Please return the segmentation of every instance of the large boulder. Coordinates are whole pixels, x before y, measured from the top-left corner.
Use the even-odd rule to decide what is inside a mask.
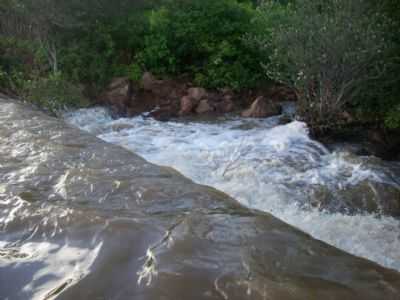
[[[104,93],[100,96],[101,102],[111,107],[116,113],[121,114],[125,113],[131,99],[131,86],[132,88],[131,82],[128,78],[124,77],[119,77],[111,80]]]
[[[181,98],[180,101],[180,108],[179,115],[184,116],[193,113],[199,105],[201,101],[206,99],[204,98],[208,96],[207,92],[204,88],[198,87],[191,87],[193,88],[189,88],[186,92],[186,95]],[[197,112],[198,113],[203,113],[207,111],[208,111],[209,107],[208,106],[207,99],[205,103],[204,100]]]
[[[146,91],[153,91],[156,87],[159,82],[153,74],[149,72],[145,72],[142,76],[140,83],[141,87]]]
[[[183,96],[180,101],[180,108],[179,115],[183,116],[192,113],[198,102],[192,98],[188,96]]]
[[[165,99],[170,99],[173,94],[177,92],[176,89],[179,88],[177,82],[170,80],[165,80],[157,79],[153,74],[149,72],[145,72],[142,77],[140,84],[142,90],[146,93],[151,93],[157,100],[159,102]]]
[[[189,97],[198,102],[199,101],[207,97],[207,92],[204,88],[198,87],[193,87],[188,89],[187,94]]]
[[[204,99],[202,100],[201,100],[196,108],[196,113],[199,114],[203,114],[208,113],[214,111],[214,108],[211,104],[210,106],[209,100],[205,99]]]
[[[242,112],[242,117],[251,118],[262,118],[269,117],[281,114],[282,110],[281,106],[280,105],[276,103],[266,99],[262,96],[260,96],[254,101],[248,109]]]
[[[233,111],[235,107],[235,105],[231,97],[228,96],[228,97],[225,96],[222,101],[220,101],[215,104],[216,108],[216,111],[220,113],[229,113]]]

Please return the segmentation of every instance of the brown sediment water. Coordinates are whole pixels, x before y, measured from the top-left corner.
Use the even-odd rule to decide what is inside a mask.
[[[129,151],[106,142],[24,105],[8,99],[0,99],[0,299],[163,299],[167,300],[198,299],[400,299],[400,273],[380,266],[373,262],[353,256],[316,239],[267,213],[247,208],[229,196],[210,187],[196,184],[170,168],[156,166]]]
[[[230,116],[206,120],[192,119],[179,119],[163,122],[140,116],[132,118],[112,118],[109,112],[103,106],[66,113],[63,117],[68,123],[91,133],[106,141],[123,147],[140,155],[150,162],[160,165],[172,167],[197,183],[213,187],[226,193],[247,207],[265,211],[320,240],[352,254],[372,260],[385,267],[400,270],[400,234],[400,162],[386,162],[372,156],[358,156],[348,151],[346,145],[333,151],[328,149],[318,142],[310,138],[306,124],[296,121],[283,125],[279,125],[279,117],[260,119],[249,119]]]

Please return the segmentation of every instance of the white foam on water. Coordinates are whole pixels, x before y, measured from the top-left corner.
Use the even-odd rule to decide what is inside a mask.
[[[314,237],[353,254],[370,259],[384,266],[400,270],[400,220],[391,217],[368,214],[350,216],[339,213],[330,213],[313,208],[304,208],[311,187],[322,186],[332,193],[349,185],[353,185],[366,180],[372,182],[383,182],[390,185],[398,186],[398,182],[393,181],[384,168],[372,167],[361,159],[345,153],[329,152],[324,146],[309,138],[306,124],[299,122],[276,126],[276,119],[256,120],[234,119],[222,122],[206,123],[161,122],[141,117],[113,120],[104,108],[83,109],[64,116],[67,122],[97,135],[106,141],[120,145],[142,156],[153,163],[173,167],[196,182],[214,187],[225,192],[247,206],[269,212],[284,221],[307,232]]]

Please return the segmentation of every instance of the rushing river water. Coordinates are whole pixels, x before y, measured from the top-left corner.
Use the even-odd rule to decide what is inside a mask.
[[[400,163],[386,163],[371,157],[358,157],[342,151],[330,152],[321,144],[309,138],[306,125],[298,122],[277,126],[277,119],[256,120],[234,119],[197,122],[159,122],[149,118],[137,117],[129,119],[125,118],[114,120],[104,108],[92,108],[66,114],[65,118],[68,123],[94,134],[104,140],[124,147],[139,154],[151,162],[161,165],[173,167],[197,183],[212,186],[227,193],[247,206],[268,212],[290,224],[301,229],[314,237],[355,255],[367,258],[387,267],[400,270],[400,222],[398,217],[400,201]]]
[[[308,138],[304,124],[294,123],[277,128],[275,119],[260,121],[228,120],[211,123],[163,123],[141,118],[112,120],[104,109],[93,109],[78,111],[65,116],[70,125],[0,94],[0,300],[124,300],[128,299],[141,300],[354,300],[398,300],[400,293],[400,273],[390,268],[398,268],[398,202],[397,165],[383,163],[378,160],[330,152]],[[251,209],[245,206],[261,208],[314,235],[346,250],[375,260],[388,268],[333,247],[280,220],[267,212]],[[214,188],[196,183],[169,167],[160,167],[136,155],[132,149],[157,163],[176,167],[196,181],[218,187],[237,197],[244,205]],[[128,150],[104,141],[73,126],[81,127],[111,142],[124,145]]]

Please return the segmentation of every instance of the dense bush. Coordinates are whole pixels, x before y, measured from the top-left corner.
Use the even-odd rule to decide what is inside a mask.
[[[46,78],[42,77],[32,80],[25,81],[22,94],[26,99],[51,113],[56,115],[69,108],[75,108],[87,106],[88,102],[82,94],[82,89],[66,80],[59,74],[52,74]]]
[[[153,72],[163,75],[189,74],[197,84],[207,87],[222,87],[227,86],[237,89],[254,86],[260,80],[262,73],[259,63],[261,59],[259,52],[248,46],[244,39],[253,29],[251,21],[254,16],[255,11],[249,2],[241,3],[235,0],[222,0],[218,1],[210,0],[176,0],[168,2],[160,8],[152,12],[150,16],[150,33],[146,35],[144,48],[137,56],[138,61],[145,68]]]
[[[385,59],[391,48],[391,43],[385,37],[385,18],[383,14],[372,10],[366,0],[306,0],[283,6],[274,1],[270,1],[263,5],[262,9],[267,20],[269,15],[277,22],[271,26],[271,30],[264,40],[264,47],[270,54],[269,61],[266,65],[267,74],[272,78],[295,88],[299,96],[299,113],[311,126],[332,126],[337,124],[346,106],[354,105],[370,83],[383,78],[384,72],[390,63]],[[277,13],[285,12],[287,17],[275,18]]]
[[[115,54],[115,44],[110,32],[110,28],[101,23],[96,23],[87,28],[74,32],[74,36],[70,40],[65,42],[65,46],[61,50],[61,59],[60,63],[62,71],[73,81],[88,84],[94,84],[100,86],[104,86],[112,75],[111,72],[114,61]]]
[[[32,43],[9,37],[0,37],[0,88],[7,92],[18,93],[21,89],[25,81],[30,79],[33,75],[41,72],[41,58],[39,48]]]
[[[41,77],[45,81],[52,76],[62,74],[62,78],[76,85],[84,84],[87,92],[91,92],[90,96],[96,96],[104,87],[113,76],[129,76],[137,79],[139,71],[132,61],[136,50],[143,48],[141,44],[144,39],[144,32],[148,29],[146,11],[152,8],[159,0],[117,0],[112,2],[104,0],[97,1],[75,0],[68,1],[26,0],[13,0],[0,4],[0,41],[7,40],[11,37],[30,46],[34,58],[24,64],[27,68],[21,71],[19,61],[9,61],[3,62],[3,47],[0,43],[0,64],[3,76],[0,83],[3,88],[10,83],[10,73],[17,73],[25,81],[37,82]],[[17,86],[12,90],[22,93],[22,86]],[[7,47],[14,51],[19,47]],[[11,57],[18,58],[18,54]]]
[[[136,52],[143,48],[143,42],[148,29],[147,10],[141,10],[139,11],[134,11],[123,17],[99,20],[77,31],[65,35],[65,40],[63,49],[61,49],[61,68],[66,76],[72,81],[87,84],[99,91],[103,88],[112,77],[119,76],[127,76],[133,79],[138,79],[140,73],[134,63],[134,57]]]
[[[254,86],[264,77],[260,64],[260,52],[246,43],[245,38],[253,29],[251,22],[254,16],[255,10],[250,1],[224,0],[220,1],[202,0],[165,0],[162,5],[154,6],[158,2],[131,11],[125,15],[114,18],[101,18],[84,27],[65,34],[60,61],[61,69],[71,81],[94,85],[101,89],[114,76],[127,76],[134,80],[139,79],[143,71],[147,70],[159,75],[172,76],[187,74],[198,84],[207,87],[231,87],[237,89]]]
[[[386,61],[386,67],[382,77],[368,84],[363,90],[363,95],[358,100],[356,104],[360,116],[364,118],[371,118],[381,123],[383,119],[385,127],[394,128],[400,128],[400,38],[399,32],[400,24],[400,1],[394,0],[385,0],[377,2],[370,0],[371,4],[375,10],[379,13],[389,17],[390,21],[385,23],[385,38],[392,46],[390,50],[383,59]]]
[[[87,100],[83,97],[82,90],[75,85],[70,83],[63,78],[60,73],[53,74],[49,70],[43,50],[38,44],[30,41],[1,37],[0,42],[0,88],[3,92],[15,94],[22,96],[25,100],[29,101],[50,112],[55,114],[69,107],[78,107],[87,105]]]

